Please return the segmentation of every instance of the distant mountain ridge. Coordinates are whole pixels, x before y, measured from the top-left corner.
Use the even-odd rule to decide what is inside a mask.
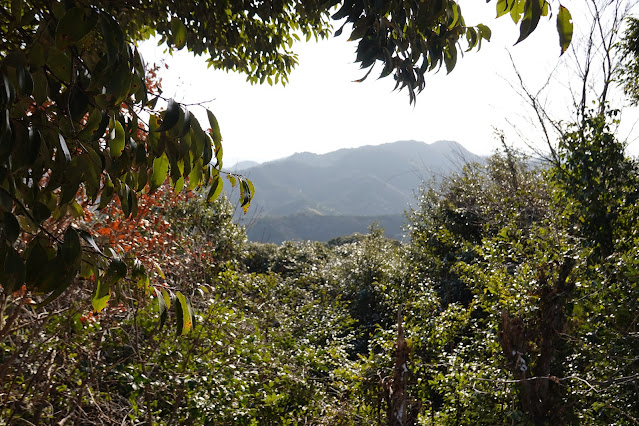
[[[447,174],[465,162],[482,159],[454,141],[439,141],[429,144],[416,141],[400,141],[392,143],[337,150],[326,154],[298,153],[285,158],[237,170],[252,181],[256,189],[256,194],[251,207],[262,216],[278,217],[307,212],[327,216],[377,216],[402,214],[414,200],[414,192],[423,181],[437,175]]]

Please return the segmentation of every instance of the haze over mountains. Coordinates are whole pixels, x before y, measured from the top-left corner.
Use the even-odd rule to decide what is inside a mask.
[[[250,208],[255,216],[240,219],[251,222],[248,228],[249,240],[280,243],[285,240],[306,239],[325,241],[331,238],[356,232],[365,232],[372,222],[377,221],[384,227],[390,237],[401,238],[404,212],[414,200],[414,194],[422,181],[447,174],[452,170],[460,168],[465,162],[482,159],[456,142],[450,141],[440,141],[429,144],[416,141],[401,141],[387,144],[339,150],[325,154],[298,153],[288,157],[258,165],[248,162],[239,163],[233,169],[252,180],[257,192]]]

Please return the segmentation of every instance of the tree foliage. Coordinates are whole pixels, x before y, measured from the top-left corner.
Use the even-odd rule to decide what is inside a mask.
[[[115,199],[126,217],[138,215],[139,193],[154,191],[169,179],[175,191],[208,187],[208,198],[215,199],[221,188],[222,147],[219,125],[213,113],[207,110],[210,131],[205,131],[197,118],[173,99],[169,99],[165,112],[153,111],[160,96],[153,86],[141,55],[124,28],[121,13],[110,3],[89,5],[71,2],[46,4],[17,1],[2,10],[3,46],[0,70],[1,94],[0,192],[2,200],[2,245],[0,249],[3,291],[8,295],[25,285],[27,291],[48,296],[40,304],[46,304],[66,290],[82,268],[95,276],[94,307],[97,313],[104,308],[113,287],[126,276],[135,281],[148,275],[145,268],[116,250],[102,251],[88,230],[68,225],[67,216],[82,217],[86,208],[104,209]],[[241,188],[242,204],[247,207],[254,192],[252,184],[244,178],[230,176]],[[171,39],[172,46],[180,47],[180,41]],[[172,35],[182,30],[174,26]]]

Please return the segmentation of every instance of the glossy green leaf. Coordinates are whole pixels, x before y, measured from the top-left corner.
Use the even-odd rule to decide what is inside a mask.
[[[27,159],[28,164],[33,164],[37,159],[40,153],[40,149],[42,144],[42,137],[39,131],[33,127],[29,127],[28,134]]]
[[[33,207],[32,215],[37,224],[41,224],[43,222],[51,216],[51,211],[47,205],[39,201],[37,201]]]
[[[64,81],[68,80],[71,76],[72,64],[70,57],[64,52],[53,52],[48,55],[47,64],[51,71],[57,79],[61,79]]]
[[[83,230],[79,230],[78,232],[80,237],[86,242],[89,244],[89,245],[94,251],[98,253],[103,254],[99,247],[97,245],[92,235],[87,231]]]
[[[77,122],[81,120],[85,115],[87,111],[89,104],[89,99],[85,92],[77,85],[75,85],[71,88],[68,102],[69,106],[69,111],[72,119]]]
[[[513,21],[513,22],[518,23],[521,19],[521,18],[524,13],[526,2],[528,0],[512,0],[513,3],[510,7],[510,14]]]
[[[43,238],[37,237],[32,240],[29,249],[29,253],[26,262],[26,272],[25,281],[28,289],[31,290],[39,286],[41,280],[46,269],[46,266],[49,262],[49,257],[46,250],[43,245]]]
[[[61,151],[63,156],[64,164],[67,165],[71,162],[71,157],[69,149],[64,138],[62,134],[58,134],[58,137],[59,147]]]
[[[220,128],[218,121],[214,114],[209,110],[207,110],[207,114],[211,128],[211,136],[216,146],[221,143],[222,139],[221,135]]]
[[[125,62],[122,62],[113,73],[110,81],[107,87],[107,95],[110,96],[110,104],[118,106],[129,94],[133,77],[129,64]]]
[[[171,33],[173,37],[173,41],[175,46],[178,50],[182,49],[186,43],[187,31],[185,26],[178,18],[173,18],[171,21]]]
[[[18,88],[21,94],[29,96],[33,93],[34,85],[33,77],[27,68],[20,64],[17,68],[17,72]]]
[[[219,174],[216,173],[212,178],[213,179],[207,195],[207,199],[210,201],[217,199],[221,192],[223,187],[223,183],[222,179]]]
[[[112,199],[114,194],[114,186],[112,181],[108,173],[105,177],[105,180],[102,191],[100,195],[100,202],[98,207],[98,211],[99,210],[103,209],[108,205]]]
[[[156,158],[153,163],[152,173],[150,181],[151,191],[153,191],[163,184],[167,177],[169,169],[169,160],[165,153],[161,155],[163,156]]]
[[[498,18],[510,12],[510,11],[512,0],[502,0],[498,0],[496,4],[496,9],[497,13],[496,17]]]
[[[30,66],[34,69],[38,69],[45,65],[46,62],[43,47],[41,43],[36,43],[32,45],[31,49],[28,54],[29,62]]]
[[[74,228],[69,226],[66,231],[64,236],[64,240],[61,247],[61,252],[62,258],[66,265],[73,265],[79,262],[82,252],[82,248],[79,237],[78,233]]]
[[[109,265],[103,277],[96,277],[97,281],[96,287],[92,301],[92,305],[95,312],[99,312],[106,307],[111,295],[111,287],[117,282],[126,276],[127,270],[125,263],[120,258],[113,258],[109,264]]]
[[[179,291],[175,293],[176,297],[175,310],[176,314],[177,330],[177,336],[182,336],[190,332],[193,324],[193,312],[188,299]]]
[[[478,24],[477,27],[480,37],[483,39],[490,41],[492,34],[492,32],[490,28],[485,25],[481,24]],[[481,44],[481,39],[480,42]]]
[[[557,15],[557,29],[559,36],[559,41],[562,55],[568,48],[570,46],[573,34],[573,26],[572,17],[568,9],[561,5],[560,4],[560,9]]]
[[[180,116],[180,105],[171,98],[168,103],[167,109],[164,114],[160,127],[155,130],[157,132],[162,132],[167,131],[171,129],[178,123]]]
[[[125,133],[121,123],[119,121],[115,120],[111,131],[109,141],[109,145],[111,156],[116,158],[120,156],[124,150],[125,144]]]
[[[59,50],[66,49],[66,47],[79,41],[87,35],[95,26],[98,19],[97,15],[91,8],[83,7],[75,7],[68,10],[59,22],[57,26],[55,36],[56,46]]]
[[[538,24],[542,14],[542,5],[545,0],[526,0],[524,11],[524,16],[520,26],[520,36],[515,44],[519,43],[527,38],[536,28]]]
[[[40,69],[32,74],[33,79],[34,83],[33,96],[37,104],[42,104],[47,100],[48,96],[48,82],[44,72]]]
[[[97,128],[93,133],[91,137],[91,141],[96,141],[102,137],[103,137],[106,131],[109,124],[110,120],[108,113],[105,111],[101,111],[100,113],[101,119],[99,124]]]
[[[201,183],[203,174],[202,171],[202,160],[200,159],[194,164],[189,175],[189,180],[187,190],[190,191],[194,189]]]
[[[124,35],[118,23],[114,19],[114,18],[107,14],[100,14],[99,23],[102,36],[103,37],[107,48],[106,50],[109,66],[113,64],[118,60],[118,56],[121,50],[125,49],[124,39]]]
[[[96,276],[96,286],[94,294],[92,298],[92,305],[94,312],[98,313],[102,311],[107,305],[111,295],[110,286],[104,281],[103,277]]]
[[[246,214],[254,195],[255,191],[254,187],[251,181],[247,179],[242,177],[240,180],[240,197],[241,207],[243,210],[244,214]]]
[[[9,244],[13,244],[18,238],[21,230],[19,222],[16,218],[11,212],[5,211],[2,216],[2,223],[1,223],[4,235]]]

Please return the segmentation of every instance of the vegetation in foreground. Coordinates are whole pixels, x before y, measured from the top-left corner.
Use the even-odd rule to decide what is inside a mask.
[[[164,288],[150,301],[146,284],[121,288],[99,315],[93,315],[87,295],[92,277],[78,280],[69,296],[62,296],[43,309],[34,309],[22,291],[2,296],[2,338],[0,357],[0,416],[5,424],[631,424],[639,417],[637,308],[639,304],[638,165],[623,154],[623,147],[610,131],[609,116],[588,117],[585,132],[568,133],[558,150],[562,161],[556,166],[532,167],[530,160],[509,149],[492,156],[486,164],[473,163],[435,186],[423,186],[417,208],[407,214],[410,242],[404,245],[384,238],[382,230],[373,226],[368,234],[335,239],[328,243],[288,242],[281,245],[247,243],[243,230],[232,223],[232,208],[223,200],[210,204],[198,197],[183,195],[171,203],[168,189],[141,200],[138,219],[127,219],[112,212],[87,212],[94,231],[109,244],[131,253],[155,271]],[[181,303],[162,296],[179,287],[193,302],[195,323],[190,334],[173,339],[167,316],[175,316]]]

